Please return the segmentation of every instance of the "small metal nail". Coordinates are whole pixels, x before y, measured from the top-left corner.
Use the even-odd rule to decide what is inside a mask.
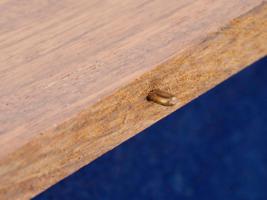
[[[178,102],[177,98],[173,95],[167,92],[163,91],[156,89],[158,90],[154,90],[150,91],[147,97],[148,102],[149,101],[153,101],[155,103],[165,106],[173,106]]]

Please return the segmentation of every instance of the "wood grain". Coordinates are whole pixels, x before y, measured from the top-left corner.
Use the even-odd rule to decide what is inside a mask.
[[[0,89],[0,197],[4,199],[28,199],[91,161],[198,96],[254,61],[267,54],[267,5],[259,0],[240,1],[236,0],[227,2],[220,0],[178,1],[170,0],[167,4],[164,0],[150,1],[92,1],[46,1],[6,0],[0,2],[0,80],[1,84]],[[177,96],[179,103],[173,108],[167,108],[145,101],[146,94],[153,89],[161,89],[172,92]]]

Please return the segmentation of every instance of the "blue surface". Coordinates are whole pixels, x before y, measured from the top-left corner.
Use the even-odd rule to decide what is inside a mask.
[[[267,82],[267,56],[253,65],[189,104],[102,157],[56,185],[37,197],[36,200],[48,199],[105,200],[195,200],[267,200]]]

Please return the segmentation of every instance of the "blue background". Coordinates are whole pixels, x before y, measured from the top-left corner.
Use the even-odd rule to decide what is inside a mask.
[[[267,200],[267,87],[267,56],[240,73],[231,78],[174,113],[95,161],[38,196],[36,200],[48,199],[105,200],[169,200],[173,199],[186,200],[209,200]]]

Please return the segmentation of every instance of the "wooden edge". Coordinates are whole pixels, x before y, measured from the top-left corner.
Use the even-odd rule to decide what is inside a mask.
[[[30,142],[0,161],[0,199],[27,199],[37,194],[123,142],[149,126],[197,97],[258,59],[267,55],[267,5],[264,3],[243,16],[231,22],[228,26],[209,36],[199,44],[158,66],[153,70],[145,74],[128,85],[84,111],[74,118],[66,122],[55,129],[45,133],[41,133]],[[177,96],[179,103],[173,107],[165,107],[146,100],[146,95],[153,89],[160,89],[171,92]]]

